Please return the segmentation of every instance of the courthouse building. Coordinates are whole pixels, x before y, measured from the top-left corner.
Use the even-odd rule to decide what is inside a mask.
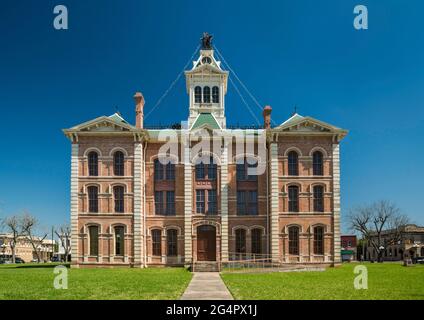
[[[144,96],[139,92],[135,94],[135,126],[118,113],[97,118],[63,131],[72,143],[71,164],[71,196],[72,260],[73,266],[112,266],[195,265],[204,262],[220,265],[236,259],[267,259],[277,264],[320,264],[331,265],[340,263],[340,167],[339,144],[348,131],[316,119],[295,113],[288,119],[275,124],[277,120],[271,118],[271,106],[263,107],[264,124],[260,129],[227,127],[225,109],[241,107],[225,104],[229,71],[224,70],[208,38],[204,37],[199,55],[185,75],[188,98],[188,116],[181,125],[166,129],[144,125]],[[164,136],[172,137],[174,143],[167,142]],[[160,112],[153,116],[160,122]]]

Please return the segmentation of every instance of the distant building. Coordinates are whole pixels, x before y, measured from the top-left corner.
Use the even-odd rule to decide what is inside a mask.
[[[399,261],[405,258],[409,258],[424,257],[424,227],[418,226],[413,224],[409,224],[402,227],[401,239],[398,241],[393,241],[393,231],[390,230],[383,232],[382,236],[384,249],[383,258],[384,261]],[[378,259],[377,251],[371,245],[369,241],[365,246],[364,252],[366,253],[365,259],[370,261]]]
[[[342,235],[341,238],[341,257],[342,261],[353,261],[357,260],[357,237],[354,235]]]
[[[28,237],[24,236],[19,236],[15,249],[15,255],[20,258],[26,263],[30,262],[37,257],[36,253]],[[40,253],[40,257],[42,261],[48,261],[52,256],[56,242],[54,240],[48,239],[41,240],[41,238],[38,238],[36,245]],[[0,257],[11,258],[12,254],[12,250],[10,245],[13,240],[12,234],[0,234]]]

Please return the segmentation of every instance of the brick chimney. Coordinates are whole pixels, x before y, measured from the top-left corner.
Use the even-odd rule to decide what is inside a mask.
[[[264,129],[270,129],[271,127],[271,114],[272,110],[271,106],[268,105],[264,107],[263,111],[264,125]]]
[[[141,92],[136,92],[134,96],[136,107],[135,112],[136,110],[136,128],[143,129],[144,115],[143,111],[145,102],[144,99],[144,98]]]

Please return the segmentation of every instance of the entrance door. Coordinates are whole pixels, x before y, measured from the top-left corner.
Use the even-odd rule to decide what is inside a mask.
[[[216,261],[216,231],[215,227],[207,225],[197,227],[197,261]]]

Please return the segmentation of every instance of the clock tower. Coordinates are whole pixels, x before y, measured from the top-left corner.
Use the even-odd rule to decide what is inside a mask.
[[[216,121],[222,129],[226,127],[225,108],[225,96],[227,92],[228,71],[224,71],[221,67],[221,62],[214,57],[214,51],[211,42],[212,36],[204,32],[202,39],[202,46],[198,59],[193,62],[193,66],[191,70],[185,71],[186,83],[187,92],[189,96],[189,110],[188,127],[191,128],[199,116],[203,114],[214,117]]]

